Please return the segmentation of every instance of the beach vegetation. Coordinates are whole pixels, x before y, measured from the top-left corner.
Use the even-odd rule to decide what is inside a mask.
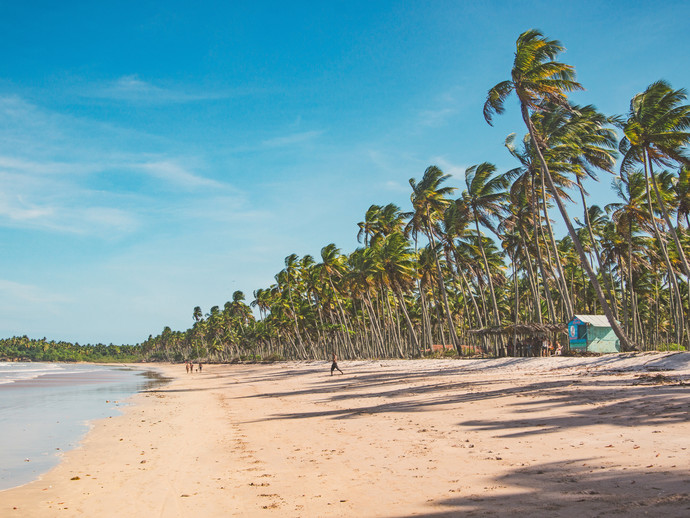
[[[83,362],[106,363],[129,363],[141,361],[141,347],[134,345],[106,345],[102,344],[90,345],[83,345],[62,341],[50,341],[45,338],[39,339],[31,339],[25,336],[0,339],[0,359],[39,362]]]
[[[565,324],[576,314],[605,314],[623,350],[686,350],[690,342],[689,312],[690,180],[690,110],[684,89],[675,89],[664,80],[653,81],[642,93],[633,92],[627,115],[604,115],[593,105],[573,104],[568,96],[585,89],[576,79],[575,67],[559,60],[565,46],[532,28],[517,38],[509,77],[489,89],[482,113],[490,125],[513,96],[517,102],[524,136],[516,132],[505,137],[505,147],[516,166],[501,172],[490,160],[466,168],[463,186],[453,185],[454,178],[434,165],[427,167],[419,180],[410,178],[410,208],[402,208],[394,204],[372,204],[356,227],[360,247],[346,254],[332,242],[321,250],[320,258],[290,253],[272,285],[256,289],[248,305],[238,294],[222,309],[214,308],[205,317],[197,305],[191,329],[152,336],[141,345],[144,356],[151,359],[200,356],[212,361],[249,358],[315,359],[337,354],[339,358],[425,357],[429,355],[494,356],[506,353],[506,336],[469,332],[490,327],[524,324]],[[585,184],[610,181],[612,201],[603,207],[590,202]],[[554,208],[568,232],[559,238],[553,228]],[[453,351],[434,349],[435,344],[447,344]],[[567,354],[567,336],[558,337]]]

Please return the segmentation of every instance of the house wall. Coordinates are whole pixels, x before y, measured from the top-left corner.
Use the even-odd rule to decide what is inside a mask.
[[[611,353],[620,352],[620,346],[619,341],[612,329],[609,327],[597,327],[589,326],[587,336],[587,352],[604,353]]]

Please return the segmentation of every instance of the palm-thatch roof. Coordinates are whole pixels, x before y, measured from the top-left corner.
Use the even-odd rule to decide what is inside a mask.
[[[567,332],[567,324],[523,323],[518,324],[512,324],[501,326],[486,327],[481,329],[469,330],[468,333],[478,336],[509,336],[516,335],[536,337],[544,337]]]

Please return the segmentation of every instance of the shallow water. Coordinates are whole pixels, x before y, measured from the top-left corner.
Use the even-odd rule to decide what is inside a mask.
[[[83,364],[34,363],[0,363],[0,490],[28,483],[53,467],[59,462],[62,452],[76,447],[89,428],[90,421],[120,414],[120,408],[126,404],[125,400],[132,395],[162,381],[155,373],[125,368]]]

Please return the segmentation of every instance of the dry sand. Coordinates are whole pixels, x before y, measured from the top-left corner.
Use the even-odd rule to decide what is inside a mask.
[[[160,367],[173,380],[169,385],[135,396],[123,415],[96,422],[80,448],[66,453],[62,463],[38,481],[0,493],[0,517],[66,517],[387,516],[509,516],[517,513],[528,516],[690,516],[690,353],[613,355],[599,358],[552,358],[481,360],[374,361],[340,362],[345,374],[330,377],[329,362],[295,362],[266,365],[208,365],[202,373],[185,374],[184,365]]]

